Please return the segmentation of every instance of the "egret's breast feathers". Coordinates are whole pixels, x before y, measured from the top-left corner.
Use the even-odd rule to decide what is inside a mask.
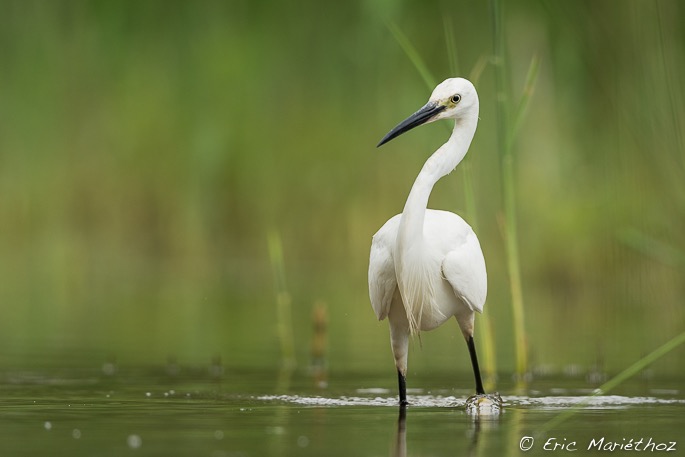
[[[426,256],[425,250],[418,246],[414,246],[405,250],[399,255],[395,265],[397,274],[398,285],[407,316],[411,334],[418,334],[422,326],[422,321],[425,316],[430,316],[434,318],[438,316],[444,317],[436,301],[436,293],[438,282],[442,280],[441,276],[435,274],[437,268],[439,272],[439,265],[433,265],[433,260],[430,256]]]

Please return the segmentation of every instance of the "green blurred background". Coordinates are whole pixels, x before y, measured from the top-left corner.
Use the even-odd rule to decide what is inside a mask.
[[[391,127],[426,102],[430,92],[391,31],[392,23],[407,37],[438,81],[450,76],[450,60],[456,60],[460,75],[468,76],[480,61],[486,64],[476,82],[481,102],[480,126],[468,156],[477,212],[467,215],[462,169],[437,184],[429,205],[476,218],[489,273],[489,295],[485,310],[493,327],[499,371],[512,372],[514,356],[510,298],[502,226],[502,191],[495,108],[492,11],[486,1],[358,1],[331,3],[315,1],[0,1],[0,362],[4,367],[81,366],[115,357],[121,365],[163,364],[170,356],[187,365],[202,365],[219,355],[227,367],[278,368],[281,359],[275,279],[267,241],[270,234],[282,244],[284,287],[292,299],[292,333],[299,368],[309,364],[314,303],[324,303],[328,314],[328,367],[335,372],[394,371],[386,322],[377,323],[368,300],[366,278],[371,235],[401,208],[424,159],[449,135],[444,125],[426,126],[379,150],[374,145]],[[533,368],[552,373],[573,367],[616,372],[685,329],[685,83],[685,8],[677,1],[506,1],[503,10],[511,105],[520,98],[530,60],[540,58],[540,72],[515,148],[516,198],[528,348]],[[409,367],[423,373],[469,371],[467,353],[455,324],[446,325],[414,344]],[[685,351],[680,347],[654,366],[659,376],[685,375]],[[448,57],[448,40],[455,42],[458,54]],[[450,24],[454,37],[446,37],[444,24]]]

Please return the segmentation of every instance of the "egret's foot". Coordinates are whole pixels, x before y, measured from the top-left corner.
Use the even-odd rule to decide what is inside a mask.
[[[495,416],[499,414],[503,407],[501,396],[497,392],[489,394],[480,394],[474,395],[468,398],[465,405],[467,413],[473,415],[488,415]]]

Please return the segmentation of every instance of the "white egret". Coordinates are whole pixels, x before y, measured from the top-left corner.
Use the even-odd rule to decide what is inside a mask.
[[[425,163],[411,189],[402,213],[389,219],[373,237],[368,275],[371,304],[379,321],[388,317],[392,349],[398,374],[400,404],[406,405],[406,382],[409,335],[435,329],[454,315],[468,346],[474,373],[477,395],[484,395],[473,337],[475,312],[482,312],[487,292],[487,280],[485,263],[478,239],[470,226],[459,216],[451,212],[427,209],[428,200],[433,187],[439,179],[451,172],[465,157],[476,130],[479,112],[478,95],[472,83],[462,78],[452,78],[444,81],[435,88],[427,104],[394,128],[380,141],[379,146],[420,125],[443,119],[453,119],[455,123],[451,137]]]

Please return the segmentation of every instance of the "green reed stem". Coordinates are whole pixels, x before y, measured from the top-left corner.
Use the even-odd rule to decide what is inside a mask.
[[[285,272],[282,243],[280,233],[275,230],[270,230],[267,235],[268,248],[270,261],[272,267],[276,297],[277,325],[278,336],[281,348],[282,364],[282,370],[286,371],[290,371],[295,367],[296,363],[294,344],[292,315],[291,296],[286,287]]]
[[[530,91],[524,92],[512,124],[508,110],[509,97],[507,85],[508,71],[506,59],[501,7],[499,0],[491,0],[491,7],[492,11],[496,94],[498,146],[501,159],[501,176],[502,182],[505,225],[504,229],[513,317],[516,360],[516,373],[521,381],[528,370],[528,360],[523,299],[518,242],[516,214],[515,176],[514,170],[513,147],[514,139],[530,96]],[[529,73],[528,80],[534,82],[537,72],[537,59],[533,59]]]
[[[387,25],[396,40],[419,73],[426,84],[431,90],[436,84],[434,79],[425,63],[421,58],[418,52],[414,47],[406,36],[393,21],[388,21]]]
[[[685,267],[685,252],[676,247],[650,236],[637,229],[631,227],[622,229],[618,231],[618,237],[620,241],[646,256],[666,265],[673,267]]]

